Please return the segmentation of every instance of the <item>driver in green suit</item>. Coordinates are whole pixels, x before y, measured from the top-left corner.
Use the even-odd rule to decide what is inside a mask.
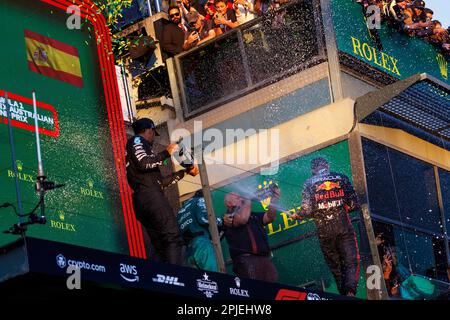
[[[187,246],[186,254],[186,258],[188,265],[199,269],[216,272],[219,271],[213,246],[210,236],[209,227],[208,214],[206,208],[202,190],[198,190],[193,197],[185,202],[178,213],[177,218],[178,226]],[[222,225],[222,220],[218,217],[217,222],[218,226]]]

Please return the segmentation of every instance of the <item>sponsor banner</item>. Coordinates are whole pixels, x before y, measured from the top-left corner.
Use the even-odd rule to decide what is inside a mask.
[[[8,92],[8,100],[5,99],[5,91],[0,89],[0,122],[6,125],[8,124],[7,113],[9,108],[12,126],[29,131],[35,132],[35,120],[36,116],[34,113],[33,103],[32,99]],[[37,101],[37,115],[39,131],[40,134],[56,138],[60,136],[59,128],[58,115],[56,109],[49,104]]]
[[[27,238],[26,245],[30,268],[30,272],[66,277],[71,276],[66,273],[68,266],[78,266],[81,270],[81,287],[83,287],[83,281],[92,281],[101,284],[112,284],[127,288],[138,288],[160,292],[204,299],[235,300],[313,300],[336,299],[341,297],[332,294],[312,292],[275,283],[270,283],[240,278],[235,276],[160,263],[108,252],[44,240],[32,238]]]

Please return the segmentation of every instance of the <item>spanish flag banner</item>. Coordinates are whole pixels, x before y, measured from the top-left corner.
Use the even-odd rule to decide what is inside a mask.
[[[29,68],[34,72],[62,81],[66,82],[78,87],[83,88],[83,82],[80,61],[77,48],[25,29],[25,37],[27,52],[27,57]]]

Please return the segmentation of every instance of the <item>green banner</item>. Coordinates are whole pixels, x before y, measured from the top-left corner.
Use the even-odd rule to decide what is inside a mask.
[[[332,171],[344,173],[351,178],[351,169],[349,156],[348,143],[345,141],[281,164],[277,174],[269,176],[255,174],[215,190],[213,194],[214,209],[217,216],[222,216],[226,210],[224,204],[224,196],[229,192],[236,192],[249,195],[254,194],[261,188],[268,184],[275,183],[280,187],[282,195],[278,203],[283,210],[278,213],[275,221],[266,227],[269,243],[273,249],[273,259],[279,274],[279,282],[297,286],[316,281],[316,289],[321,289],[322,282],[328,292],[338,293],[334,280],[325,262],[316,236],[304,237],[315,232],[315,223],[311,220],[301,222],[291,220],[285,212],[294,212],[300,207],[302,199],[301,195],[303,183],[311,176],[310,163],[313,158],[321,156],[328,160]],[[264,211],[270,203],[270,197],[260,202],[253,202],[252,211]],[[357,296],[363,299],[366,295],[363,274],[361,271]],[[224,239],[222,243],[224,256],[226,261],[230,259],[227,243]],[[232,272],[230,265],[227,271]],[[358,230],[356,223],[354,228]]]
[[[448,55],[444,56],[438,49],[424,40],[419,38],[414,38],[397,31],[382,22],[380,31],[378,30],[383,47],[383,51],[379,50],[375,42],[370,36],[364,17],[361,6],[353,0],[332,0],[333,19],[338,48],[339,50],[359,59],[384,72],[399,79],[404,79],[418,73],[427,73],[446,83],[450,84],[450,80],[448,76],[448,65],[450,58]]]
[[[27,234],[35,237],[120,253],[129,254],[122,214],[122,209],[103,89],[93,27],[83,21],[81,30],[69,30],[66,25],[69,14],[40,1],[16,0],[3,0],[0,4],[0,25],[2,45],[0,52],[0,96],[4,96],[4,91],[8,91],[8,100],[0,97],[0,197],[0,205],[6,202],[12,203],[17,207],[15,180],[16,176],[12,167],[7,121],[7,107],[11,111],[11,115],[18,171],[17,175],[25,214],[37,204],[39,199],[35,192],[35,183],[37,172],[36,145],[34,123],[35,117],[32,105],[32,90],[36,90],[37,102],[37,114],[45,173],[49,180],[65,184],[64,188],[51,191],[46,195],[46,212],[48,222],[44,225],[33,225],[28,227]],[[0,231],[4,231],[20,220],[11,208],[0,209]],[[0,245],[13,241],[17,236],[0,233]],[[30,40],[37,49],[30,55],[27,51],[31,46]]]

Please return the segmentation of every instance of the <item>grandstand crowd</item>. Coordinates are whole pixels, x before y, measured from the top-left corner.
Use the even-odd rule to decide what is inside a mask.
[[[170,6],[167,10],[170,22],[164,26],[161,42],[162,48],[166,55],[170,57],[182,52],[190,49],[215,37],[227,32],[268,12],[275,11],[290,0],[203,0],[204,2],[193,0],[177,0],[176,4]],[[278,14],[281,18],[283,14]]]
[[[448,54],[450,54],[450,27],[446,28],[440,21],[433,19],[434,11],[426,7],[425,1],[421,0],[355,0],[362,5],[364,12],[368,11],[369,6],[374,5],[379,6],[381,13],[381,21],[388,24],[391,27],[411,37],[421,38],[437,47]]]

